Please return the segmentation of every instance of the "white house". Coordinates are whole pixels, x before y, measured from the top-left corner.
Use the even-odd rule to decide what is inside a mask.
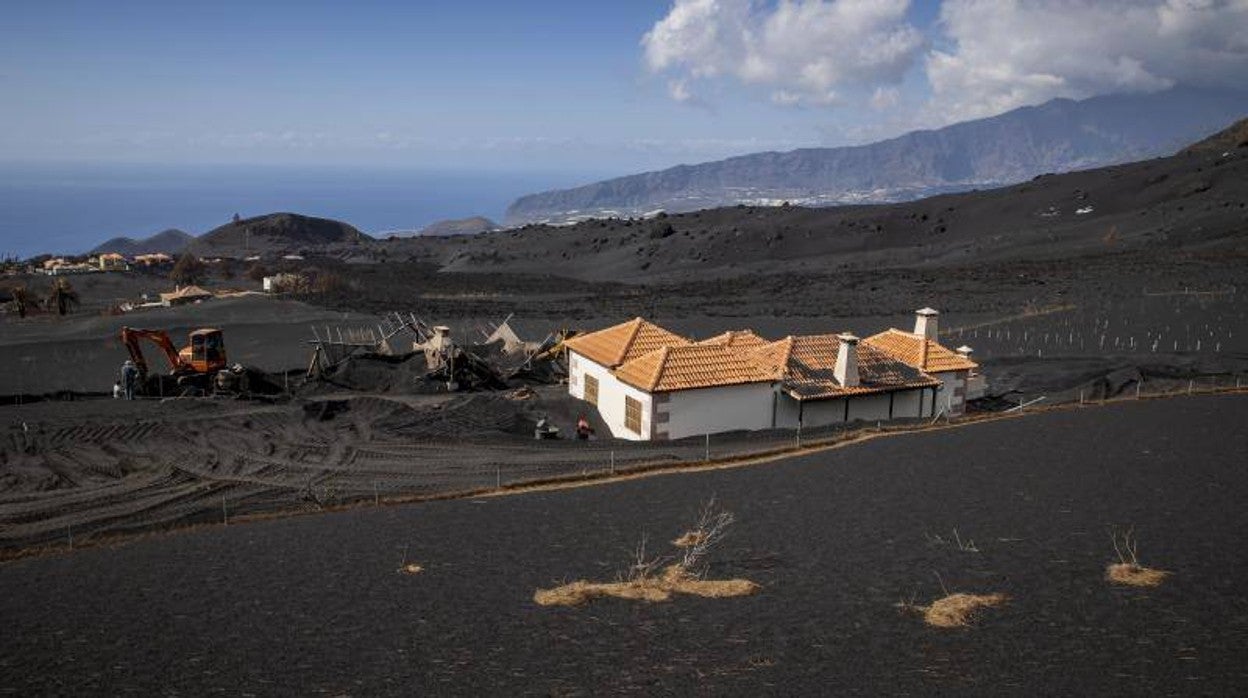
[[[595,406],[614,437],[637,440],[668,439],[725,431],[822,426],[850,421],[929,417],[942,411],[945,382],[871,343],[861,342],[851,334],[794,336],[772,342],[748,330],[725,333],[697,343],[638,317],[628,322],[568,340],[570,394]]]

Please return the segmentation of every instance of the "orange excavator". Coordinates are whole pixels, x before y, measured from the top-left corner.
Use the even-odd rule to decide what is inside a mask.
[[[146,340],[154,344],[162,351],[170,368],[170,375],[176,378],[178,386],[185,388],[193,388],[206,392],[214,387],[214,381],[220,382],[219,374],[227,369],[227,361],[223,335],[221,329],[209,328],[197,329],[189,333],[188,345],[179,350],[174,345],[167,332],[162,330],[140,329],[122,327],[119,337],[121,342],[126,348],[138,371],[138,384],[143,391],[148,387],[148,366],[142,352],[140,342]]]

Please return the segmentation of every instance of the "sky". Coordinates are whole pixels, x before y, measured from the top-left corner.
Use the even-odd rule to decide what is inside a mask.
[[[1248,88],[1248,0],[598,0],[502,1],[359,0],[354,2],[231,2],[13,0],[0,8],[0,161],[336,165],[501,171],[634,171],[759,151],[861,143],[1064,97],[1163,89],[1180,83]]]

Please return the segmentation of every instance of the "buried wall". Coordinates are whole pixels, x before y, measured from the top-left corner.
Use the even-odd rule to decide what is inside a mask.
[[[677,439],[682,437],[729,431],[767,429],[772,427],[772,413],[775,390],[772,383],[749,384],[676,391],[656,399],[655,438]]]
[[[796,400],[782,393],[778,398],[776,426],[782,428],[794,428],[798,426],[799,414],[802,428],[812,428],[855,421],[883,421],[932,416],[932,388],[903,390],[852,397],[820,400],[809,400],[800,406]]]

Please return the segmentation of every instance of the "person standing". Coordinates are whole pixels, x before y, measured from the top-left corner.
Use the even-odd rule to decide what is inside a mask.
[[[129,400],[134,400],[135,386],[139,371],[132,360],[126,360],[123,365],[121,372],[122,382],[126,399]]]
[[[580,440],[588,440],[594,432],[594,430],[587,419],[583,414],[579,416],[576,429],[577,438]]]

